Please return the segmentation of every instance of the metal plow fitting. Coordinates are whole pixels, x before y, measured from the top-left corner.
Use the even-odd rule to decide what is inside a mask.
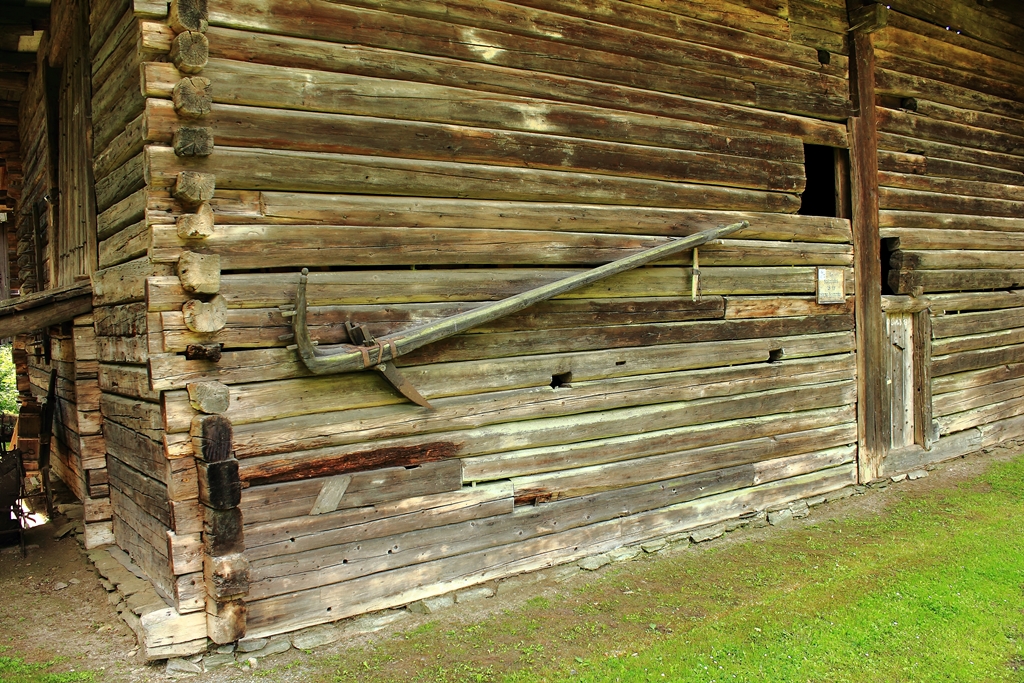
[[[372,368],[378,371],[400,393],[420,406],[432,407],[398,371],[393,360],[428,344],[441,340],[555,297],[607,278],[727,236],[750,225],[746,220],[736,223],[707,230],[648,249],[598,267],[456,315],[374,339],[364,327],[346,323],[351,343],[321,347],[312,341],[307,323],[307,293],[308,269],[302,269],[299,279],[294,312],[290,311],[296,349],[308,370],[317,375],[344,373]]]

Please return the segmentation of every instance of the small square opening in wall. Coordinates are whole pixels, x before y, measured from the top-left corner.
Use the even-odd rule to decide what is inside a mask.
[[[801,196],[801,205],[798,213],[804,215],[830,217],[841,217],[840,170],[839,166],[840,150],[831,147],[809,144],[804,144],[804,157],[806,184],[805,189]]]
[[[555,389],[560,388],[571,388],[572,384],[572,372],[553,374],[550,386]]]

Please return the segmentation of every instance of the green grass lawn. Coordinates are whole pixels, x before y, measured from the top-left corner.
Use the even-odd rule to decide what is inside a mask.
[[[95,680],[95,675],[91,672],[65,672],[55,673],[48,671],[63,664],[60,660],[53,660],[48,662],[31,664],[18,657],[8,656],[0,654],[0,680],[4,683],[88,683]]]
[[[292,662],[290,669],[307,680],[334,681],[769,681],[773,682],[1024,681],[1024,457],[995,466],[983,477],[933,491],[905,484],[899,500],[879,514],[853,514],[790,530],[778,529],[733,543],[620,565],[588,585],[552,599],[541,598],[470,625],[445,626],[446,616],[372,648]],[[285,671],[260,671],[271,680]]]

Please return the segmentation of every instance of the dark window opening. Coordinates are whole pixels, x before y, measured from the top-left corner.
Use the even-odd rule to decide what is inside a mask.
[[[798,213],[802,215],[833,217],[837,217],[837,156],[835,148],[820,145],[804,144],[806,186],[801,198],[801,206]]]
[[[883,239],[879,241],[881,246],[880,254],[881,276],[881,293],[884,295],[890,295],[895,294],[890,285],[889,279],[890,279],[892,251],[893,247],[893,240],[889,239]]]
[[[572,373],[570,372],[554,374],[550,385],[552,388],[571,387],[572,377]]]
[[[781,348],[777,349],[770,349],[768,363],[775,363],[783,360],[784,354],[784,350]]]

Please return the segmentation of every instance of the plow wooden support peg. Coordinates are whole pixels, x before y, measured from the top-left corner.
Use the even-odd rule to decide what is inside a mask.
[[[292,323],[295,345],[304,364],[315,375],[333,374],[374,368],[404,396],[425,407],[430,407],[428,402],[400,375],[391,360],[431,343],[444,339],[547,300],[612,276],[727,236],[749,226],[747,220],[736,223],[707,230],[648,249],[598,267],[478,308],[410,329],[373,339],[359,326],[347,325],[351,343],[321,347],[312,341],[307,324],[307,295],[308,269],[303,269],[300,275]]]

